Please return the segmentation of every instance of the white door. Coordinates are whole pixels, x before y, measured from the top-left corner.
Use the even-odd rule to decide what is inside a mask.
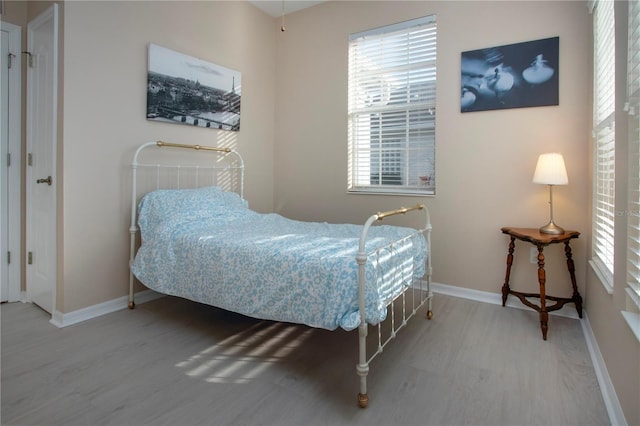
[[[27,240],[27,255],[26,282],[29,299],[51,314],[55,309],[56,265],[56,185],[57,107],[57,66],[58,14],[57,3],[53,5],[28,24],[27,35],[28,53],[25,58],[27,62],[27,170],[26,174],[27,208],[27,222],[26,226]]]
[[[0,302],[11,302],[20,300],[20,238],[21,216],[20,204],[21,158],[21,27],[0,21],[0,39],[1,45],[0,68],[0,114],[1,118],[0,131],[0,214],[1,218],[0,237],[1,246],[0,255]]]

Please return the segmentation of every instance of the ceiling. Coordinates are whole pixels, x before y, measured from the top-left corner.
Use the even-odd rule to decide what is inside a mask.
[[[282,0],[249,0],[250,3],[272,17],[278,17],[282,16],[282,12],[283,4]],[[287,14],[301,10],[322,3],[327,0],[314,1],[312,0],[284,0],[284,13]]]

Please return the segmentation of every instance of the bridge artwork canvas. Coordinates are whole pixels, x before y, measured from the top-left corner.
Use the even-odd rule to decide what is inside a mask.
[[[148,120],[175,123],[206,128],[240,131],[241,80],[241,73],[237,71],[177,52],[151,43],[149,47],[146,115]]]

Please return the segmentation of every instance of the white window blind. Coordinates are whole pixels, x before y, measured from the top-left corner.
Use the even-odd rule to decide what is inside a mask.
[[[627,231],[627,281],[632,299],[635,303],[636,307],[640,307],[640,0],[630,0],[629,5],[628,48],[627,99],[626,108],[629,115],[629,135],[628,192]]]
[[[351,35],[349,45],[348,118],[349,192],[362,192],[414,194],[435,194],[435,133],[436,111],[436,16],[429,16]]]
[[[614,2],[610,0],[600,0],[595,3],[594,16],[594,130],[594,194],[593,217],[593,245],[592,262],[604,283],[609,289],[613,288],[615,197],[615,44],[614,21]]]

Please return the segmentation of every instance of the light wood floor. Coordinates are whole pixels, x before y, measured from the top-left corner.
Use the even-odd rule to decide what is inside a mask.
[[[578,319],[551,316],[547,342],[542,341],[536,312],[435,295],[432,321],[416,316],[373,363],[369,380],[370,407],[364,410],[357,407],[358,378],[355,373],[357,354],[357,332],[315,330],[302,326],[254,320],[183,300],[167,297],[62,329],[49,324],[47,315],[31,304],[14,303],[1,305],[1,421],[3,425],[540,425],[608,425],[609,421]]]

